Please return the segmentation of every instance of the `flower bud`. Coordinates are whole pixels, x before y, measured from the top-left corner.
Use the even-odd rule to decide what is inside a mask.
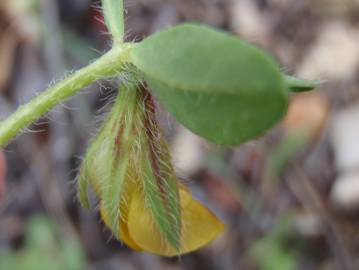
[[[93,189],[100,202],[101,215],[106,225],[111,229],[115,236],[123,241],[130,247],[136,250],[144,250],[166,256],[178,255],[196,249],[212,240],[223,228],[222,224],[206,209],[192,198],[188,192],[183,186],[179,186],[171,161],[169,150],[155,118],[155,107],[150,94],[144,87],[123,87],[119,94],[113,107],[98,134],[92,141],[81,167],[78,182],[78,197],[83,206],[89,207],[87,190],[89,185]],[[202,225],[207,227],[204,232],[198,228]]]

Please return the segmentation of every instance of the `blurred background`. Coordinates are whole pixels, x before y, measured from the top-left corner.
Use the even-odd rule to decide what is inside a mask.
[[[208,143],[180,126],[163,110],[159,109],[158,116],[173,153],[174,163],[179,176],[187,183],[196,198],[203,202],[222,219],[226,226],[226,231],[210,245],[198,251],[178,258],[168,259],[144,253],[133,252],[114,239],[101,222],[96,209],[90,211],[82,209],[76,199],[75,180],[78,168],[89,140],[98,127],[109,100],[116,91],[109,82],[103,81],[91,86],[72,99],[57,107],[4,149],[7,169],[0,154],[0,270],[35,270],[47,269],[70,270],[84,269],[97,270],[183,269],[300,270],[359,269],[359,0],[127,0],[127,41],[138,40],[167,26],[186,21],[196,21],[224,29],[267,50],[279,61],[285,72],[306,78],[322,79],[324,84],[313,93],[293,95],[286,119],[263,137],[235,148],[225,148]],[[0,119],[6,117],[20,105],[66,75],[92,61],[110,47],[110,40],[103,23],[98,1],[84,0],[0,0]]]

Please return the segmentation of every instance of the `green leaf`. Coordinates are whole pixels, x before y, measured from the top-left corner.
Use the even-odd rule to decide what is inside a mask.
[[[183,24],[158,33],[135,45],[131,53],[131,60],[143,74],[151,89],[157,98],[176,119],[195,133],[216,143],[228,145],[238,144],[261,135],[279,121],[286,112],[288,97],[288,91],[282,74],[276,63],[262,51],[235,37],[208,27],[191,24]]]
[[[271,232],[268,232],[265,237],[254,243],[249,250],[248,254],[253,261],[257,263],[258,269],[263,270],[292,270],[297,269],[298,260],[297,249],[296,251],[297,246],[292,246],[289,249],[285,244],[286,240],[290,239],[293,233],[293,218],[290,214],[282,217],[280,219]]]
[[[268,159],[265,171],[266,175],[271,182],[270,184],[273,185],[273,181],[278,181],[280,175],[288,164],[289,163],[305,149],[306,145],[309,143],[309,139],[304,132],[299,132],[301,131],[297,130],[289,134],[277,145],[271,150],[271,154]]]
[[[110,32],[113,37],[114,41],[118,43],[122,43],[124,34],[124,7],[123,0],[103,0],[102,3],[105,20],[107,26]]]
[[[0,270],[49,270],[72,270],[85,269],[85,255],[81,245],[77,238],[70,238],[63,235],[59,235],[58,227],[50,220],[45,216],[33,216],[26,225],[24,243],[19,249],[3,251],[0,252]]]

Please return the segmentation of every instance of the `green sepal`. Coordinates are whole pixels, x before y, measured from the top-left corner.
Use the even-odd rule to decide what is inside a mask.
[[[104,178],[101,178],[101,172],[103,173],[106,169],[102,168],[103,163],[97,154],[102,146],[101,142],[103,142],[105,138],[106,123],[110,120],[108,118],[96,136],[92,139],[90,144],[86,152],[85,157],[82,162],[77,179],[77,192],[78,198],[82,206],[89,209],[90,205],[88,195],[88,190],[89,186],[91,187],[98,197],[100,197],[102,193],[101,190],[101,180]]]
[[[195,133],[216,143],[227,145],[235,145],[260,136],[280,120],[286,112],[288,100],[288,95],[283,76],[277,64],[267,54],[255,47],[239,39],[224,32],[207,27],[193,24],[182,24],[155,34],[134,46],[131,52],[131,60],[142,73],[156,97],[177,120]]]
[[[137,92],[136,85],[124,85],[120,90],[116,101],[113,108],[113,124],[110,125],[109,135],[112,133],[114,146],[112,150],[113,157],[113,161],[111,166],[109,182],[104,186],[103,205],[109,216],[109,220],[112,228],[119,228],[119,222],[121,218],[120,205],[122,197],[127,195],[122,194],[125,184],[132,181],[129,176],[130,172],[131,154],[132,147],[135,142],[135,138],[133,136],[133,127],[135,119],[135,112],[137,105]]]
[[[119,238],[119,223],[121,216],[120,209],[120,205],[124,183],[129,180],[127,176],[130,168],[129,165],[131,159],[130,154],[130,148],[133,143],[131,136],[133,121],[133,115],[136,105],[136,88],[132,87],[124,86],[119,92],[112,109],[96,137],[92,140],[80,170],[78,185],[78,196],[81,202],[84,206],[88,206],[87,187],[90,185],[101,202],[101,204],[107,214],[109,226],[117,238]]]
[[[88,190],[89,182],[87,177],[86,176],[86,171],[85,167],[88,167],[85,165],[83,163],[80,169],[79,174],[77,178],[77,196],[80,203],[82,207],[88,209],[90,208],[90,204],[88,194]]]
[[[155,118],[152,100],[148,92],[141,89],[140,92],[144,109],[143,120],[144,127],[140,135],[140,140],[141,144],[140,149],[142,157],[138,161],[138,168],[139,177],[142,181],[143,191],[145,198],[146,205],[152,215],[154,222],[164,239],[176,250],[180,251],[181,222],[180,203],[178,181],[171,162],[171,158],[168,147],[162,136],[162,133]]]

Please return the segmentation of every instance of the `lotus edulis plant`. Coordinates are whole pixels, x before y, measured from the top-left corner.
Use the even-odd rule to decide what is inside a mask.
[[[195,250],[207,244],[223,231],[224,225],[204,206],[193,198],[188,188],[177,179],[167,144],[163,137],[155,116],[156,108],[154,98],[180,123],[196,134],[214,143],[228,146],[237,145],[260,136],[280,121],[286,113],[289,97],[295,92],[308,91],[318,86],[319,82],[304,80],[283,74],[277,62],[264,51],[230,34],[203,25],[186,23],[168,28],[152,35],[140,42],[124,42],[124,13],[123,0],[102,0],[105,21],[113,40],[113,47],[100,58],[53,85],[29,102],[19,107],[17,111],[0,122],[0,146],[4,146],[28,126],[61,102],[74,95],[81,89],[100,79],[120,78],[130,70],[132,79],[120,84],[116,100],[97,134],[90,142],[80,169],[78,180],[78,197],[84,207],[90,207],[88,188],[93,190],[99,202],[101,217],[114,235],[132,249],[167,256],[176,256]]]

